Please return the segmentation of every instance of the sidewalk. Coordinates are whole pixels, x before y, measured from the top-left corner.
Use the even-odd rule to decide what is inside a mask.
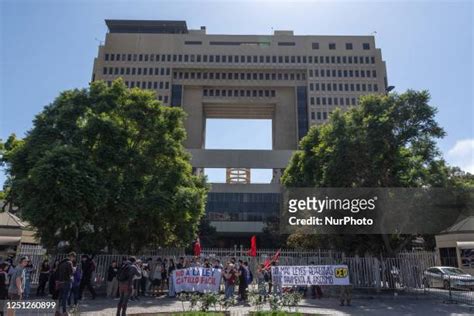
[[[440,300],[424,299],[420,300],[401,298],[356,299],[351,306],[339,306],[338,300],[334,298],[325,298],[327,299],[315,300],[307,299],[302,301],[298,309],[299,312],[309,313],[323,315],[335,315],[339,316],[352,315],[386,316],[407,315],[473,315],[474,311],[467,306],[455,304],[443,304]],[[182,303],[177,299],[163,298],[154,298],[146,297],[138,301],[130,302],[127,312],[128,315],[164,312],[178,312],[183,311]],[[87,300],[81,303],[80,310],[81,315],[90,316],[115,315],[115,308],[118,301],[102,298],[95,300]],[[232,315],[243,315],[255,308],[238,305],[229,309]],[[184,307],[187,309],[187,302]],[[265,309],[269,309],[267,305]]]

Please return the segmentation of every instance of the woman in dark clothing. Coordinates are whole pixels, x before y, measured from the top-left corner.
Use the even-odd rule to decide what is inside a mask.
[[[38,287],[36,292],[37,296],[44,296],[45,294],[45,290],[46,284],[48,281],[50,273],[50,267],[48,259],[45,259],[42,263],[41,267],[40,268],[39,282]]]
[[[170,259],[170,262],[168,268],[168,285],[169,289],[168,294],[169,297],[174,297],[176,294],[174,288],[173,279],[172,281],[173,272],[176,268],[175,264],[173,259]]]
[[[8,265],[7,263],[4,263],[0,264],[0,300],[6,300],[8,296],[8,276],[6,270],[8,270]]]
[[[59,296],[59,292],[56,288],[57,273],[59,262],[59,261],[60,260],[56,259],[50,271],[49,276],[49,292],[52,296],[52,297],[53,300],[57,300]]]

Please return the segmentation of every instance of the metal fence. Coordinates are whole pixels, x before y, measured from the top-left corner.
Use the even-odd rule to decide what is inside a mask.
[[[445,267],[441,267],[439,268],[429,269],[423,272],[422,281],[423,294],[440,298],[447,303],[461,303],[470,305],[474,305],[474,277],[470,275],[461,274],[461,272],[456,272],[457,268]],[[449,270],[456,270],[454,271],[447,271]]]
[[[21,245],[17,252],[16,258],[17,262],[22,256],[28,256],[32,262],[36,270],[36,271],[32,276],[32,284],[38,284],[39,276],[39,270],[44,259],[48,259],[51,266],[55,260],[62,260],[67,254],[59,254],[57,255],[47,254],[46,250],[41,247],[25,245]],[[120,263],[124,257],[130,257],[130,254],[100,254],[92,257],[96,264],[96,270],[93,277],[96,286],[101,287],[104,283],[107,273],[108,268],[114,260]],[[166,248],[164,249],[160,249],[148,251],[138,255],[133,254],[138,258],[151,258],[155,260],[159,257],[164,258],[178,258],[185,255],[184,248]],[[83,254],[77,254],[79,259]]]
[[[458,280],[448,281],[449,286],[436,286],[436,281],[429,287],[426,283],[426,270],[431,267],[436,266],[436,252],[403,252],[392,258],[376,257],[346,257],[343,252],[319,249],[308,251],[303,251],[291,249],[280,249],[278,264],[282,265],[339,264],[343,263],[348,265],[350,280],[355,289],[364,289],[377,291],[390,290],[401,290],[418,295],[432,295],[441,297],[446,300],[474,304],[473,286],[461,288],[457,285]],[[203,248],[200,257],[220,260],[223,264],[232,258],[242,259],[248,261],[252,271],[256,271],[257,265],[274,256],[278,249],[258,249],[256,257],[251,257],[243,247],[236,247],[232,248]],[[94,276],[94,280],[97,287],[104,285],[108,268],[113,260],[120,262],[124,256],[128,257],[130,255],[118,254],[108,254],[94,256],[97,268]],[[21,246],[17,254],[17,258],[26,255],[30,257],[35,267],[39,268],[43,259],[48,258],[51,263],[56,259],[62,259],[65,255],[47,255],[45,250],[35,246]],[[154,263],[158,257],[165,258],[172,258],[176,260],[180,257],[186,257],[190,260],[192,256],[186,256],[184,249],[178,248],[174,249],[159,249],[135,255],[138,258],[152,258]],[[35,285],[38,280],[39,273],[35,273],[32,280]]]

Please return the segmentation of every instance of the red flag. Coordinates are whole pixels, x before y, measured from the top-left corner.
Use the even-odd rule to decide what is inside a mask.
[[[268,258],[266,258],[264,262],[264,268],[262,269],[266,270],[270,267],[271,263],[270,259]]]
[[[266,269],[270,268],[271,264],[272,263],[278,261],[278,260],[280,256],[280,249],[277,250],[277,251],[271,259],[271,260],[267,258],[264,263],[264,269]]]
[[[198,236],[197,238],[194,245],[194,256],[199,257],[201,253],[201,249],[200,240]]]
[[[256,257],[257,255],[257,250],[256,237],[254,234],[251,238],[251,246],[249,252],[248,250],[248,255],[252,257]]]
[[[282,249],[278,249],[278,250],[272,258],[272,262],[277,262],[279,260],[280,254],[280,250]]]

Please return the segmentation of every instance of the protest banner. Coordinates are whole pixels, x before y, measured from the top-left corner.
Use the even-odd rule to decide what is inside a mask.
[[[313,265],[309,266],[272,266],[272,279],[273,283],[282,286],[316,285],[349,285],[349,274],[347,265]]]
[[[198,267],[192,267],[190,268],[174,270],[172,276],[175,292],[202,292],[200,293],[209,292],[218,292],[221,278],[221,269]]]

